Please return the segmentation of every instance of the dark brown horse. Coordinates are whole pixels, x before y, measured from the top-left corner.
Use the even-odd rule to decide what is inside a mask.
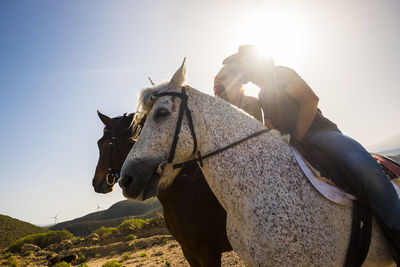
[[[162,204],[166,226],[181,246],[184,255],[191,266],[221,266],[221,253],[232,249],[226,234],[226,213],[210,189],[197,165],[193,165],[183,168],[172,184],[164,189],[160,189],[157,196]],[[113,184],[118,180],[121,168],[125,159],[133,145],[131,138],[132,133],[129,127],[133,114],[126,115],[114,118],[110,118],[98,112],[99,117],[105,126],[103,136],[99,139],[98,144],[100,155],[93,181],[94,190],[99,193],[107,193],[112,191]]]

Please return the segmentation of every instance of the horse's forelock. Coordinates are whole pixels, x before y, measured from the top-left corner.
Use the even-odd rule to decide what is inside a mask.
[[[138,93],[138,99],[137,104],[138,102],[138,107],[137,112],[142,113],[146,115],[149,113],[156,99],[156,95],[161,92],[168,90],[168,82],[163,82],[163,83],[150,87],[146,88],[142,90]]]
[[[142,90],[138,93],[138,101],[137,99],[138,107],[136,112],[134,115],[131,125],[132,130],[134,135],[133,140],[135,141],[140,133],[141,127],[140,125],[144,118],[148,115],[154,104],[157,98],[156,95],[164,91],[168,90],[169,86],[169,82],[162,82],[161,84],[155,85],[151,87],[146,88]]]

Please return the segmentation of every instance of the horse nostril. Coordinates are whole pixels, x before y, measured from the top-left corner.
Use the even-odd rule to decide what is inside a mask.
[[[128,175],[124,175],[120,181],[120,183],[119,181],[121,187],[123,188],[127,188],[130,183],[131,183],[133,178],[132,177]]]

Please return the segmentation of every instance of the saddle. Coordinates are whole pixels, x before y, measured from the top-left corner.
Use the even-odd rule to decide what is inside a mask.
[[[385,156],[377,154],[378,153],[371,153],[371,154],[375,159],[385,173],[388,177],[389,179],[393,181],[395,179],[400,178],[400,164],[389,158]]]
[[[371,238],[372,228],[372,213],[366,202],[363,198],[363,194],[358,186],[351,183],[356,179],[351,179],[351,172],[348,170],[343,162],[330,156],[327,152],[318,147],[305,146],[295,143],[292,147],[296,160],[304,173],[313,185],[323,196],[336,203],[347,206],[353,206],[352,230],[350,241],[344,266],[361,266],[363,263],[368,253]],[[388,158],[377,154],[372,154],[390,180],[400,177],[400,165]],[[389,232],[381,222],[380,224],[382,229],[388,240],[391,240]],[[397,263],[399,258],[395,251],[391,251],[392,255]],[[398,186],[394,184],[395,188],[400,197],[400,190]]]

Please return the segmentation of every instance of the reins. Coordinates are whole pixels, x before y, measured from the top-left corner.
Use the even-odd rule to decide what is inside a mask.
[[[270,131],[270,129],[264,129],[254,133],[235,142],[217,150],[209,153],[203,156],[201,154],[197,149],[197,140],[196,135],[194,129],[193,121],[190,110],[187,105],[188,98],[185,87],[181,87],[181,93],[175,92],[163,92],[156,95],[156,97],[169,96],[177,97],[181,98],[181,103],[173,141],[171,146],[170,153],[168,159],[168,163],[172,163],[173,159],[174,159],[176,147],[178,142],[180,132],[183,118],[183,114],[186,113],[188,120],[191,133],[194,143],[193,151],[192,154],[195,154],[197,152],[197,157],[193,159],[172,165],[174,169],[181,168],[188,164],[188,163],[199,162],[200,166],[204,167],[203,160],[217,154],[227,150],[241,143],[265,133]]]
[[[174,169],[181,168],[185,166],[186,164],[194,162],[199,162],[200,166],[203,167],[203,160],[210,157],[227,150],[237,145],[250,139],[270,131],[269,129],[266,129],[259,131],[252,134],[235,142],[217,150],[206,154],[207,155],[202,156],[198,150],[198,157],[181,163],[175,164],[173,166]]]

